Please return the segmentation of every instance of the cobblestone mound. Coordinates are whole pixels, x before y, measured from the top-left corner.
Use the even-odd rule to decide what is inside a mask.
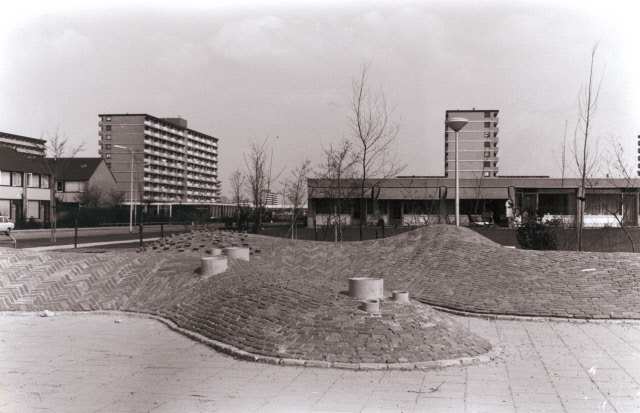
[[[588,253],[524,251],[504,248],[468,229],[436,225],[382,240],[336,244],[289,240],[221,231],[197,231],[162,240],[141,249],[106,252],[98,255],[63,252],[41,253],[0,249],[0,310],[124,310],[161,316],[188,330],[254,354],[285,359],[319,360],[337,363],[411,363],[473,356],[487,352],[492,346],[426,304],[479,313],[589,318],[640,318],[639,299],[640,258],[630,253]],[[383,277],[387,299],[381,301],[381,315],[365,314],[346,293],[349,277]],[[229,260],[229,272],[212,277],[203,277],[199,270],[200,258],[228,246],[245,246],[251,249],[251,262]],[[393,290],[407,290],[414,301],[404,306],[387,298]]]

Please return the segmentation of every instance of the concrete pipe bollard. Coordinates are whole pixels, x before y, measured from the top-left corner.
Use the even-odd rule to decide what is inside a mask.
[[[233,258],[238,260],[249,261],[250,259],[250,252],[249,248],[237,247],[228,247],[225,249],[228,258]]]
[[[380,312],[379,307],[379,300],[375,299],[371,299],[373,300],[366,300],[362,302],[361,309],[366,312],[373,313],[378,313]]]
[[[213,257],[205,257],[201,258],[201,274],[205,276],[213,276],[225,272],[228,268],[228,262],[226,257],[222,256],[215,256]]]
[[[222,249],[218,248],[214,248],[212,249],[211,250],[211,256],[215,257],[222,256]]]
[[[407,291],[393,291],[393,300],[400,303],[408,303],[409,301],[409,295]]]
[[[349,295],[353,298],[363,300],[368,300],[383,299],[383,279],[377,279],[365,277],[355,277],[349,279]]]

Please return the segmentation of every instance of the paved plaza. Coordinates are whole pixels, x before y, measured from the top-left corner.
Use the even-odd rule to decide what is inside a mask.
[[[640,302],[638,291],[640,260],[636,254],[521,251],[504,248],[467,229],[436,225],[382,240],[338,244],[288,240],[222,231],[199,231],[173,236],[138,250],[77,252],[0,250],[0,404],[0,412],[23,411],[164,411],[168,412],[233,411],[447,411],[476,412],[529,411],[533,412],[640,411]],[[382,277],[385,289],[379,313],[364,312],[347,291],[349,277]],[[213,276],[202,274],[200,259],[228,247],[248,247],[250,262],[229,258],[229,271]],[[389,299],[393,290],[409,291],[408,304]],[[56,312],[54,317],[37,317],[45,310]]]
[[[503,350],[491,363],[465,367],[451,367],[428,371],[355,371],[270,365],[234,359],[172,331],[160,322],[116,312],[110,314],[57,314],[53,318],[3,313],[0,317],[0,412],[267,412],[338,411],[361,412],[636,412],[640,410],[640,323],[587,323],[482,320],[477,318],[453,317]]]

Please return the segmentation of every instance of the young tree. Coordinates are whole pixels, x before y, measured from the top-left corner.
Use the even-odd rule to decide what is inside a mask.
[[[297,238],[297,231],[296,222],[299,215],[304,204],[307,200],[309,195],[307,183],[307,179],[312,171],[311,163],[308,159],[303,158],[298,166],[290,172],[290,176],[286,178],[283,184],[285,197],[286,201],[290,204],[292,209],[291,220],[291,235],[292,239]]]
[[[360,240],[363,240],[363,225],[367,215],[366,199],[370,197],[370,190],[380,183],[402,171],[404,167],[400,162],[397,152],[397,140],[400,127],[398,122],[394,121],[394,110],[388,107],[384,92],[380,89],[376,90],[369,86],[369,72],[371,61],[362,65],[359,75],[352,80],[351,114],[349,120],[351,131],[351,136],[357,148],[359,171],[359,205],[356,207],[360,209]]]
[[[69,163],[69,159],[75,157],[84,150],[85,143],[84,141],[76,147],[69,145],[68,138],[56,130],[52,137],[47,131],[48,142],[46,145],[46,151],[49,158],[39,161],[44,175],[49,175],[50,182],[49,186],[50,190],[50,206],[51,228],[51,241],[56,243],[57,215],[57,203],[59,199],[57,188],[58,179]]]
[[[229,181],[231,188],[231,203],[235,204],[236,208],[235,214],[238,225],[238,229],[241,230],[242,224],[246,218],[246,206],[247,200],[244,194],[246,183],[245,177],[239,167],[230,177]]]
[[[99,207],[102,203],[104,194],[102,189],[98,186],[94,185],[89,185],[84,192],[81,192],[76,195],[76,201],[82,206],[89,209],[95,209]]]
[[[343,211],[351,206],[351,201],[357,194],[356,168],[358,160],[355,155],[351,142],[343,138],[335,148],[331,143],[328,148],[323,148],[323,155],[322,162],[318,165],[317,172],[315,176],[321,183],[323,194],[325,199],[330,200],[325,206],[329,211],[329,218],[326,223],[325,231],[332,225],[334,229],[334,243],[341,239],[343,223],[341,215]]]
[[[254,217],[255,233],[259,233],[261,229],[263,215],[265,214],[266,196],[270,191],[274,183],[280,177],[281,171],[273,176],[271,163],[273,155],[272,149],[267,144],[268,137],[261,142],[255,141],[250,142],[250,150],[249,154],[244,156],[246,168],[246,181],[252,198],[254,209]]]
[[[581,88],[578,101],[579,107],[579,118],[574,135],[571,149],[575,165],[581,184],[578,198],[576,230],[577,232],[577,250],[582,252],[582,243],[583,239],[582,235],[584,220],[585,205],[586,197],[585,192],[587,181],[598,169],[598,140],[592,136],[592,125],[598,104],[600,87],[602,82],[602,75],[598,83],[594,77],[594,65],[598,44],[596,43],[592,49],[588,82]]]
[[[612,135],[607,140],[609,147],[606,153],[604,162],[608,184],[614,187],[619,191],[620,201],[613,209],[610,203],[606,202],[600,202],[603,209],[613,216],[626,235],[630,243],[632,251],[636,252],[633,238],[629,231],[627,224],[629,216],[633,214],[637,214],[637,204],[638,200],[637,196],[638,180],[634,178],[635,166],[632,158],[627,157],[621,144]]]

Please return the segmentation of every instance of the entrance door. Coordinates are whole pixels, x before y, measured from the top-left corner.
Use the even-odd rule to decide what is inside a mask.
[[[402,225],[403,214],[402,207],[402,200],[391,200],[390,203],[390,225]]]
[[[537,195],[536,193],[530,194],[524,193],[523,196],[523,201],[522,212],[527,211],[530,217],[534,216],[536,212],[537,208]]]
[[[637,193],[623,193],[623,206],[624,210],[623,221],[624,225],[633,226],[638,226],[638,197]]]

